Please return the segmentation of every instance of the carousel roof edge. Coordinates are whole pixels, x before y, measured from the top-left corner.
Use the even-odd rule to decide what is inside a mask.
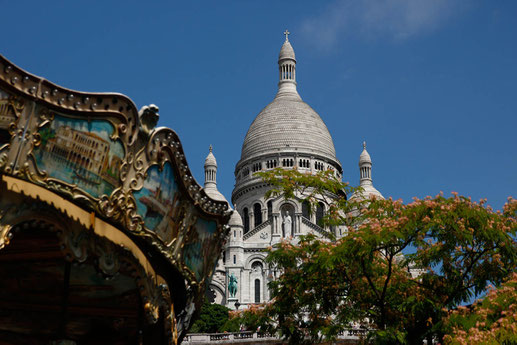
[[[55,109],[64,109],[68,111],[80,113],[94,113],[98,114],[109,113],[117,113],[125,115],[130,121],[134,121],[133,125],[136,130],[140,127],[138,109],[136,105],[131,98],[121,93],[115,92],[88,92],[70,89],[52,82],[47,79],[33,74],[16,65],[0,53],[0,81],[4,82],[3,84],[12,90],[16,91],[33,100],[41,102]]]
[[[183,274],[192,285],[204,286],[213,268],[229,230],[228,223],[232,212],[229,202],[211,198],[193,176],[184,153],[180,138],[174,130],[166,127],[156,127],[159,118],[158,107],[153,105],[145,106],[139,111],[131,99],[119,93],[89,93],[67,89],[27,72],[0,55],[0,90],[4,106],[0,110],[9,112],[0,117],[0,174],[24,180],[24,187],[30,189],[31,184],[41,187],[70,202],[130,235],[140,238],[161,254]]]
[[[223,215],[225,220],[227,224],[232,213],[231,204],[226,200],[223,201],[212,198],[205,190],[201,183],[198,182],[191,170],[181,143],[181,140],[175,130],[164,126],[154,128],[153,134],[157,133],[161,131],[171,132],[173,136],[177,139],[177,148],[181,152],[179,157],[183,162],[178,162],[181,168],[181,163],[183,163],[182,174],[183,176],[192,177],[193,183],[197,187],[189,188],[187,184],[186,187],[192,199],[198,204],[205,203],[208,201],[213,204],[226,205],[226,208],[223,208],[224,212]],[[195,196],[196,190],[202,190],[204,199],[200,202],[199,198]],[[207,212],[207,209],[205,207],[201,207],[202,212]]]

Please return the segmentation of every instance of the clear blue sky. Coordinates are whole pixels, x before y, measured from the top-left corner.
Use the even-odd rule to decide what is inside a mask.
[[[517,1],[446,0],[216,1],[2,1],[2,54],[24,69],[68,88],[84,91],[125,93],[140,107],[154,102],[160,109],[160,126],[172,127],[180,136],[190,167],[199,183],[203,184],[203,163],[211,143],[219,165],[218,187],[229,200],[234,183],[233,173],[247,129],[255,117],[275,96],[277,85],[277,59],[286,27],[291,33],[290,40],[296,52],[298,90],[303,99],[319,113],[331,131],[346,181],[358,184],[358,158],[365,139],[373,161],[374,184],[384,195],[409,202],[413,196],[421,197],[454,191],[478,199],[484,197],[496,208],[500,208],[509,195],[517,197]]]

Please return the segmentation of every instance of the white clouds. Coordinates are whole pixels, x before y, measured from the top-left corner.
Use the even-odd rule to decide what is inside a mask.
[[[322,13],[306,20],[302,25],[302,32],[311,42],[315,42],[321,49],[331,49],[342,37],[353,36],[372,39],[385,38],[392,40],[402,40],[435,30],[453,15],[459,12],[461,5],[460,0],[334,0]]]

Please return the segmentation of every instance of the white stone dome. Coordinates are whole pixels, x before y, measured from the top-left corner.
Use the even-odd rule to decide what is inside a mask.
[[[274,100],[261,111],[250,126],[244,141],[241,154],[241,161],[266,153],[273,153],[296,150],[300,152],[318,154],[337,161],[332,138],[326,126],[318,114],[306,103],[302,101],[298,94],[276,96]]]
[[[207,156],[205,160],[204,167],[213,166],[217,167],[217,162],[214,155],[213,156],[212,150],[212,146],[210,146],[209,154]]]
[[[306,103],[302,100],[296,89],[296,63],[294,51],[287,38],[288,32],[286,31],[286,39],[281,48],[278,61],[280,76],[278,91],[274,100],[263,109],[254,120],[249,128],[243,143],[241,154],[241,162],[266,154],[274,154],[284,152],[291,152],[304,153],[310,155],[318,155],[338,163],[332,138],[327,127],[319,115]]]
[[[258,114],[251,124],[245,137],[242,148],[240,159],[235,168],[236,183],[232,195],[232,202],[244,205],[251,201],[257,193],[248,193],[256,188],[261,188],[264,181],[254,172],[282,167],[301,169],[306,173],[314,173],[328,169],[334,171],[336,177],[341,178],[342,170],[341,164],[337,158],[333,140],[327,127],[318,113],[305,103],[297,92],[295,55],[291,45],[286,37],[280,52],[278,63],[279,71],[279,80],[277,93],[273,100]]]
[[[238,226],[242,227],[243,225],[242,219],[240,215],[237,211],[238,210],[233,210],[233,212],[231,216],[228,224],[230,225],[228,226]]]
[[[288,59],[296,60],[295,57],[294,49],[292,47],[289,41],[286,38],[286,40],[282,46],[282,47],[279,54],[279,60]]]
[[[359,165],[361,165],[365,163],[372,163],[371,158],[365,147],[364,146],[362,153],[360,155],[359,161]]]

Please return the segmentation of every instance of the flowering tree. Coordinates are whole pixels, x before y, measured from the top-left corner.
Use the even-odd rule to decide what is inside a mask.
[[[313,205],[325,197],[330,206],[324,220],[324,225],[347,224],[348,235],[336,240],[331,233],[328,239],[319,239],[311,235],[299,237],[296,245],[286,240],[269,251],[268,262],[282,274],[269,285],[273,299],[260,313],[269,317],[262,328],[278,331],[293,344],[312,343],[335,338],[345,328],[359,325],[372,330],[368,336],[378,344],[422,343],[423,339],[443,338],[445,328],[442,321],[448,310],[468,301],[484,290],[489,283],[498,285],[516,269],[517,247],[514,238],[517,228],[516,214],[517,202],[511,198],[501,211],[494,212],[483,200],[478,203],[457,195],[447,198],[440,195],[404,204],[400,201],[386,200],[346,200],[346,192],[352,191],[349,186],[334,179],[329,171],[313,176],[290,170],[277,169],[261,175],[273,187],[269,195],[282,195],[286,198],[302,198]]]
[[[481,301],[469,307],[459,307],[455,310],[451,311],[445,322],[446,327],[450,328],[450,333],[444,337],[445,344],[452,345],[482,344],[484,345],[507,344],[517,344],[517,273],[513,273],[506,282],[496,289],[491,286],[486,297]]]

